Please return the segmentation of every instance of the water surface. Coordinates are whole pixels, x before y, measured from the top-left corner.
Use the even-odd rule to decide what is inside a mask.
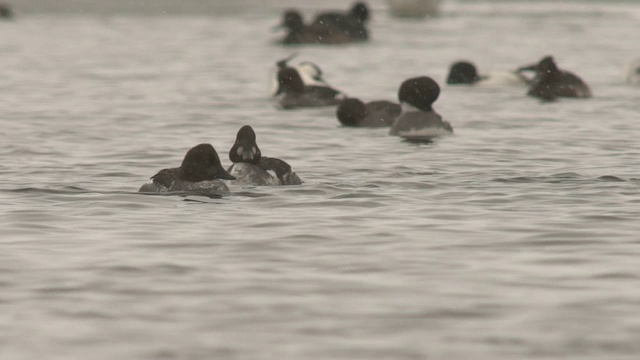
[[[27,0],[21,17],[0,24],[1,155],[0,176],[0,359],[637,359],[640,354],[640,310],[638,260],[640,253],[640,145],[640,89],[622,81],[625,64],[640,56],[636,33],[640,22],[640,7],[634,2],[446,2],[441,17],[424,21],[402,21],[388,17],[384,2],[373,2],[372,42],[368,44],[333,47],[282,48],[273,44],[280,34],[270,31],[287,3],[209,7],[200,14],[194,1],[181,12],[95,9],[44,11]],[[427,74],[444,86],[435,108],[454,126],[455,135],[430,144],[408,144],[380,129],[350,129],[339,127],[332,108],[291,111],[278,111],[267,97],[269,73],[275,61],[294,53],[321,66],[330,84],[364,100],[394,99],[401,80]],[[234,187],[223,197],[137,195],[139,186],[162,168],[178,166],[188,148],[205,141],[215,145],[225,165],[238,128],[246,124],[254,126],[263,155],[286,159],[306,183],[297,187]],[[508,70],[533,61],[552,53],[561,67],[575,71],[593,87],[594,99],[543,103],[525,96],[526,89],[449,87],[443,85],[450,62],[469,58],[483,70]]]

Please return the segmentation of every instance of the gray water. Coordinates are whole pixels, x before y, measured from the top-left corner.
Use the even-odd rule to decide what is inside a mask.
[[[640,144],[640,89],[622,82],[625,65],[640,55],[640,4],[631,2],[446,2],[441,17],[424,21],[403,21],[388,17],[384,1],[373,2],[372,42],[338,47],[280,48],[273,43],[281,34],[271,32],[285,3],[225,2],[199,14],[193,0],[178,14],[115,9],[38,11],[35,0],[24,0],[25,7],[14,21],[0,23],[0,154],[0,359],[638,359],[640,355]],[[394,99],[400,82],[412,76],[430,75],[443,86],[436,108],[454,126],[455,135],[429,145],[406,143],[382,130],[340,128],[331,108],[293,111],[278,111],[268,97],[269,73],[275,61],[294,53],[321,66],[330,84],[364,100]],[[234,187],[222,198],[137,195],[139,186],[162,168],[178,166],[187,149],[203,141],[215,145],[225,165],[238,128],[253,125],[263,154],[287,160],[305,183],[297,187]],[[487,89],[444,86],[449,63],[466,57],[485,70],[510,70],[552,53],[561,67],[576,72],[591,85],[595,98],[544,103],[525,96],[526,89],[515,87]],[[335,0],[326,6],[347,7]]]

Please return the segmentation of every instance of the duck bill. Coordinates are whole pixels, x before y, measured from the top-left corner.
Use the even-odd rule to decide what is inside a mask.
[[[297,53],[293,53],[284,59],[281,60],[276,63],[278,67],[279,68],[283,68],[287,66],[288,62],[294,58],[298,55]]]
[[[236,178],[230,174],[220,165],[216,170],[216,176],[218,179],[229,180],[236,180]]]
[[[517,69],[517,72],[530,71],[537,71],[537,64],[531,64],[533,65],[524,66]]]

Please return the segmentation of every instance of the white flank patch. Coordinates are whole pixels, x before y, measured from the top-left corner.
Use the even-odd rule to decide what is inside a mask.
[[[237,151],[237,155],[242,156],[243,152],[243,147],[239,146],[241,147],[238,147]]]
[[[421,112],[423,111],[405,102],[401,102],[400,104],[402,113],[409,112]]]
[[[482,79],[473,85],[484,87],[490,87],[509,86],[526,85],[525,80],[520,76],[514,73],[510,72],[489,72],[486,76],[486,78]],[[482,76],[486,74],[481,74]]]
[[[302,62],[295,67],[302,79],[305,85],[327,85],[322,78],[319,70],[316,65],[308,62]]]
[[[273,70],[270,77],[271,80],[269,86],[269,95],[272,97],[276,96],[279,87],[279,83],[277,77],[277,70]]]

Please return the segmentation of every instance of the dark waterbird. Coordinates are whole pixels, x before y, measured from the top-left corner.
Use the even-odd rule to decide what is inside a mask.
[[[348,98],[341,102],[336,111],[336,116],[340,123],[349,127],[388,127],[392,125],[401,112],[401,108],[399,104],[384,100],[368,102],[366,104],[359,99],[355,98]]]
[[[311,85],[329,87],[331,86],[325,81],[322,69],[315,63],[308,61],[303,61],[294,66],[289,66],[289,61],[298,55],[297,54],[293,54],[286,58],[276,62],[276,70],[273,76],[272,83],[271,95],[274,96],[277,94],[279,85],[277,75],[278,77],[278,71],[283,68],[290,67],[294,68],[300,76],[305,86],[313,86]]]
[[[219,179],[235,180],[235,177],[229,174],[222,166],[218,155],[212,145],[208,144],[199,144],[188,151],[185,156],[180,167],[160,170],[158,173],[151,177],[149,181],[140,188],[138,192],[179,192],[199,190],[207,190],[228,191],[228,187]]]
[[[313,22],[311,26],[326,27],[330,31],[338,33],[343,33],[353,39],[353,41],[364,41],[368,39],[368,32],[365,24],[370,20],[370,13],[367,5],[363,2],[358,2],[353,5],[349,11],[345,13],[334,11],[319,14]]]
[[[406,80],[400,85],[398,96],[402,109],[402,113],[395,121],[390,130],[390,135],[396,135],[411,141],[430,141],[436,137],[453,133],[453,129],[449,122],[445,121],[438,113],[434,111],[432,106],[440,94],[440,88],[436,82],[430,77],[423,76]]]
[[[453,64],[450,68],[449,74],[447,80],[447,84],[473,84],[477,82],[481,79],[480,75],[478,74],[476,66],[472,63],[467,61],[460,61]]]
[[[299,185],[303,182],[292,169],[290,165],[281,159],[275,158],[263,157],[259,148],[256,142],[256,134],[251,126],[245,125],[238,131],[235,142],[229,152],[229,159],[234,163],[228,170],[236,179],[234,184],[251,185]]]
[[[485,74],[479,73],[477,66],[469,61],[457,61],[451,65],[447,80],[447,84],[452,85],[471,85],[494,86],[518,85],[523,86],[528,85],[529,80],[520,73],[510,71],[492,72]]]
[[[317,16],[315,20],[309,25],[305,24],[302,14],[298,10],[291,9],[284,12],[282,22],[277,28],[282,28],[287,29],[288,34],[279,42],[284,45],[309,44],[341,44],[353,42],[359,42],[368,40],[368,32],[366,28],[366,23],[369,18],[369,11],[367,5],[361,2],[357,2],[348,13],[333,12],[323,13]]]
[[[527,95],[540,98],[546,100],[552,100],[558,97],[587,98],[592,96],[591,90],[585,82],[579,77],[571,72],[559,69],[552,56],[546,56],[536,64],[525,66],[518,69],[519,72],[528,71],[534,71],[536,75],[531,84]]]
[[[305,85],[298,71],[294,68],[286,66],[278,70],[277,79],[278,82],[277,87],[276,96],[279,106],[285,109],[312,107],[336,106],[345,96],[339,91],[328,86],[320,85]]]

